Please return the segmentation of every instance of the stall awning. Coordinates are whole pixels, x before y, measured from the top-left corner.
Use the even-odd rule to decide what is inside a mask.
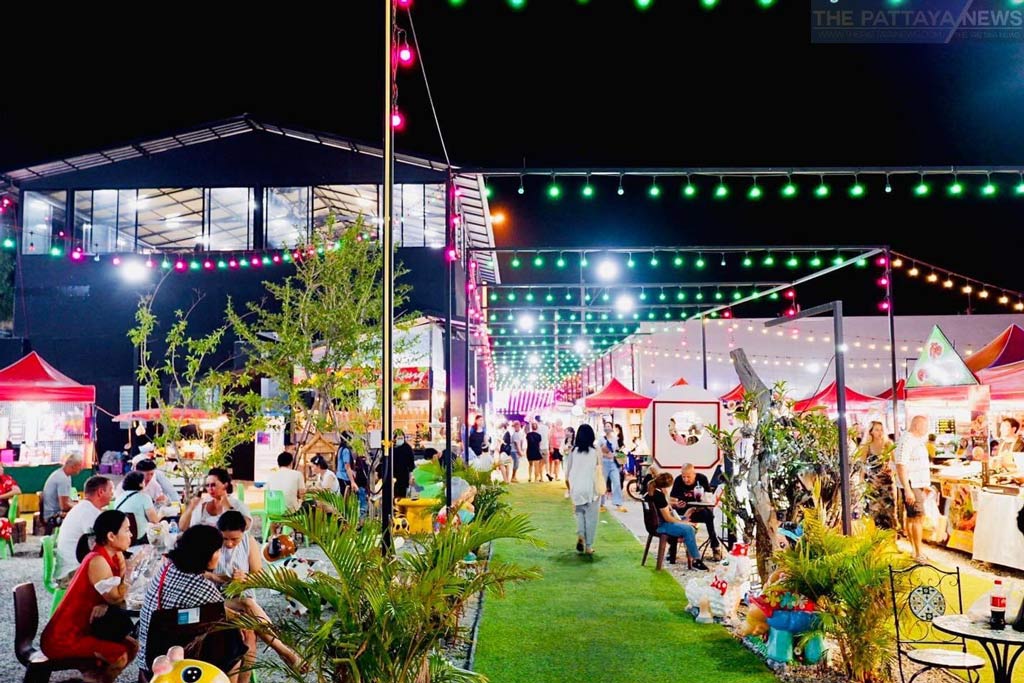
[[[1011,324],[993,340],[975,353],[965,359],[965,363],[970,370],[976,373],[984,369],[1004,366],[1024,361],[1024,329],[1015,324]]]
[[[978,372],[978,379],[984,385],[989,386],[992,400],[1024,400],[1024,361],[1016,363],[985,369]]]
[[[821,407],[837,409],[838,390],[834,381],[815,395],[794,403],[794,411],[802,412],[812,408]],[[876,397],[862,394],[846,386],[845,397],[847,410],[864,409],[881,403],[880,399]]]
[[[31,352],[20,360],[0,370],[0,401],[45,401],[95,403],[95,387],[90,385],[82,385],[64,375],[51,366],[35,352]]]
[[[601,391],[586,398],[584,406],[588,409],[646,409],[653,399],[631,391],[617,380],[613,378]]]
[[[906,379],[901,379],[897,382],[896,391],[896,398],[901,401],[905,401],[907,397],[906,383]],[[878,398],[882,400],[888,401],[892,400],[893,391],[891,387],[880,394],[879,394]]]
[[[719,400],[723,402],[738,402],[744,399],[746,391],[742,384],[739,384],[727,393],[719,397]]]
[[[518,390],[508,392],[504,405],[501,405],[499,392],[495,392],[497,412],[507,415],[520,415],[528,418],[549,410],[555,403],[555,392],[551,390]]]

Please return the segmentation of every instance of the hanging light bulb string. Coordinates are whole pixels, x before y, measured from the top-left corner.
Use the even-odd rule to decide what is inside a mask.
[[[444,136],[439,121],[437,110],[433,99],[428,77],[423,56],[423,52],[419,43],[412,15],[411,7],[406,7],[406,14],[408,19],[416,55],[422,75],[426,92],[438,135],[443,154],[448,168],[452,167]]]
[[[948,284],[955,279],[963,282],[960,292],[966,295],[973,295],[984,300],[998,294],[997,303],[1004,305],[1012,305],[1016,311],[1024,311],[1024,292],[1007,288],[990,283],[946,269],[908,255],[892,251],[892,265],[894,270],[902,270],[908,277],[917,278],[923,269],[929,270],[929,275],[923,279],[931,284],[937,284],[945,289],[953,289],[952,285]],[[944,280],[938,276],[945,276]]]

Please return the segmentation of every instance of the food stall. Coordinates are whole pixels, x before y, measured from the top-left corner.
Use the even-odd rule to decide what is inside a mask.
[[[644,438],[647,432],[640,429],[642,412],[651,404],[652,399],[630,390],[614,377],[607,385],[598,392],[584,398],[584,407],[586,411],[602,415],[600,419],[622,425],[627,448],[634,442]]]
[[[34,351],[20,360],[0,370],[0,444],[11,444],[0,451],[0,458],[7,474],[13,477],[24,492],[35,492],[41,490],[47,478],[69,454],[81,455],[85,469],[73,482],[80,487],[91,473],[93,455],[95,387],[80,384],[60,373]]]

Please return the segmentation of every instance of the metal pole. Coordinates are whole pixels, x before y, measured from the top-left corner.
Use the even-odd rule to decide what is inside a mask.
[[[445,384],[445,437],[446,451],[449,455],[446,467],[446,505],[450,506],[450,483],[452,440],[452,388],[453,362],[453,303],[455,291],[455,280],[454,259],[450,257],[454,248],[453,209],[454,194],[452,186],[452,177],[450,173],[446,182],[446,224],[449,237],[446,251],[447,285],[447,305],[445,321],[445,343],[444,348],[446,375]]]
[[[464,463],[468,464],[469,460],[468,442],[470,426],[469,419],[469,411],[470,403],[469,398],[470,376],[470,339],[471,333],[470,310],[470,293],[469,284],[473,276],[469,263],[469,256],[466,250],[467,244],[467,232],[464,227],[460,230],[462,238],[461,242],[465,279],[465,285],[463,293],[465,298],[464,313],[465,328],[464,363],[465,368],[463,428],[464,432],[462,443]]]
[[[635,344],[630,343],[630,356],[631,386],[631,390],[635,392],[637,391],[637,376],[636,369],[635,348]]]
[[[852,520],[850,496],[850,474],[848,446],[847,439],[845,384],[845,365],[842,312],[842,301],[835,301],[833,315],[836,371],[840,477],[840,486],[842,510],[842,525],[844,535],[850,535],[852,527]]]
[[[896,351],[894,321],[894,310],[891,253],[890,249],[886,249],[884,254],[886,261],[885,275],[887,280],[886,289],[887,312],[890,350],[891,380],[892,395],[891,399],[893,412],[893,432],[894,438],[899,438],[897,384]]]
[[[706,318],[700,317],[699,321],[701,332],[702,371],[702,383],[703,389],[707,390],[708,382],[706,335]]]
[[[384,0],[384,28],[385,32],[384,59],[385,83],[383,121],[383,219],[381,229],[381,245],[383,258],[382,289],[382,411],[381,420],[383,485],[381,502],[382,526],[382,549],[385,554],[392,552],[391,524],[393,488],[391,455],[393,392],[393,364],[394,266],[393,231],[394,133],[391,119],[394,103],[394,74],[392,66],[392,56],[394,44],[394,21],[392,0]]]

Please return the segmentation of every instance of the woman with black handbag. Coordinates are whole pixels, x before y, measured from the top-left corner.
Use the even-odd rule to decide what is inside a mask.
[[[129,570],[123,554],[130,547],[132,540],[130,526],[125,513],[115,510],[101,512],[94,523],[95,547],[85,558],[73,578],[66,594],[44,630],[41,639],[41,650],[49,659],[94,658],[98,664],[94,671],[82,672],[87,681],[112,683],[137,653],[139,644],[130,636],[133,626],[128,614],[120,607],[128,593],[127,577]]]

